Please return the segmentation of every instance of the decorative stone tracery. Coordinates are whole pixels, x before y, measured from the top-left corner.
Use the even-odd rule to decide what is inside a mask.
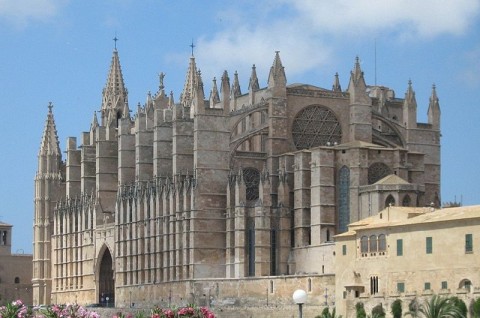
[[[246,200],[249,201],[253,201],[258,199],[259,197],[259,190],[260,174],[259,170],[258,170],[254,168],[247,168],[243,169],[243,177],[246,187]]]
[[[327,145],[329,143],[333,144],[341,142],[342,133],[340,124],[334,113],[331,110],[323,106],[313,105],[305,108],[299,112],[293,122],[292,131],[292,135],[295,146],[298,150]]]
[[[392,173],[390,168],[385,164],[380,162],[376,162],[371,165],[370,166],[368,170],[368,184],[372,184],[389,175]]]

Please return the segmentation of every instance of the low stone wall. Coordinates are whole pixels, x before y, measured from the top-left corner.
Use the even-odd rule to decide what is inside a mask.
[[[256,277],[240,279],[197,280],[136,286],[120,287],[116,289],[115,302],[116,308],[91,308],[105,317],[110,318],[118,312],[124,313],[142,311],[148,312],[156,305],[163,307],[178,306],[184,306],[190,303],[211,308],[219,318],[237,317],[242,318],[256,318],[279,317],[283,318],[298,317],[298,306],[293,303],[292,296],[293,292],[298,289],[304,289],[308,296],[307,301],[303,308],[304,318],[313,318],[321,313],[326,304],[331,308],[335,306],[334,291],[334,275],[296,275],[294,276]]]

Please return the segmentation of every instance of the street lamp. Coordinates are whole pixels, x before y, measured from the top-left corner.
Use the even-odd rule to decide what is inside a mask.
[[[307,298],[307,294],[304,290],[298,289],[300,290],[296,290],[293,294],[293,299],[296,304],[298,304],[299,308],[299,318],[303,318],[302,305],[306,302]]]

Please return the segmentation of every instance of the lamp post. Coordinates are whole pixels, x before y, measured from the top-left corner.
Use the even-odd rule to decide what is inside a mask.
[[[293,294],[293,299],[296,304],[298,304],[299,308],[299,318],[303,318],[302,305],[306,302],[307,298],[307,294],[304,290],[298,289],[300,290],[296,290]]]

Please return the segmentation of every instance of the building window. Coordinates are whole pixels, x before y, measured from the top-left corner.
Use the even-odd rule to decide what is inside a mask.
[[[442,281],[441,284],[441,289],[447,289],[448,288],[448,284],[447,281]]]
[[[247,169],[243,169],[243,178],[245,183],[246,189],[246,197],[247,201],[254,201],[258,199],[259,197],[259,189],[260,177],[260,173],[257,169],[253,168],[245,168]]]
[[[371,235],[369,241],[369,249],[370,253],[374,253],[377,252],[377,239],[376,235]]]
[[[347,251],[347,247],[344,243],[344,245],[342,245],[342,255],[346,255]]]
[[[15,277],[14,282],[15,284],[19,284],[20,282],[20,278],[19,277]]]
[[[339,184],[338,207],[338,225],[339,233],[347,232],[347,227],[350,222],[350,202],[349,198],[350,190],[350,172],[348,166],[343,166],[339,171]]]
[[[397,292],[400,293],[404,293],[405,291],[405,286],[404,282],[398,282],[397,285]]]
[[[465,237],[465,252],[468,253],[472,253],[473,251],[473,238],[472,234],[466,234]]]
[[[425,282],[424,285],[424,290],[430,290],[431,289],[431,285],[430,282]]]
[[[378,293],[378,276],[372,276],[370,279],[370,294],[373,295]]]
[[[381,252],[385,252],[386,250],[386,238],[385,234],[380,234],[378,237],[378,251]]]
[[[397,256],[403,256],[403,239],[397,239]]]
[[[362,236],[361,239],[361,253],[368,253],[368,237],[366,236]]]
[[[389,195],[386,199],[385,204],[385,208],[387,208],[391,206],[395,206],[395,200],[393,196],[391,195]]]
[[[2,231],[2,236],[1,241],[2,239],[2,245],[7,245],[7,231]]]
[[[409,195],[408,194],[403,198],[402,205],[402,206],[407,207],[411,205],[411,200]]]
[[[432,237],[426,237],[426,254],[432,254]]]

